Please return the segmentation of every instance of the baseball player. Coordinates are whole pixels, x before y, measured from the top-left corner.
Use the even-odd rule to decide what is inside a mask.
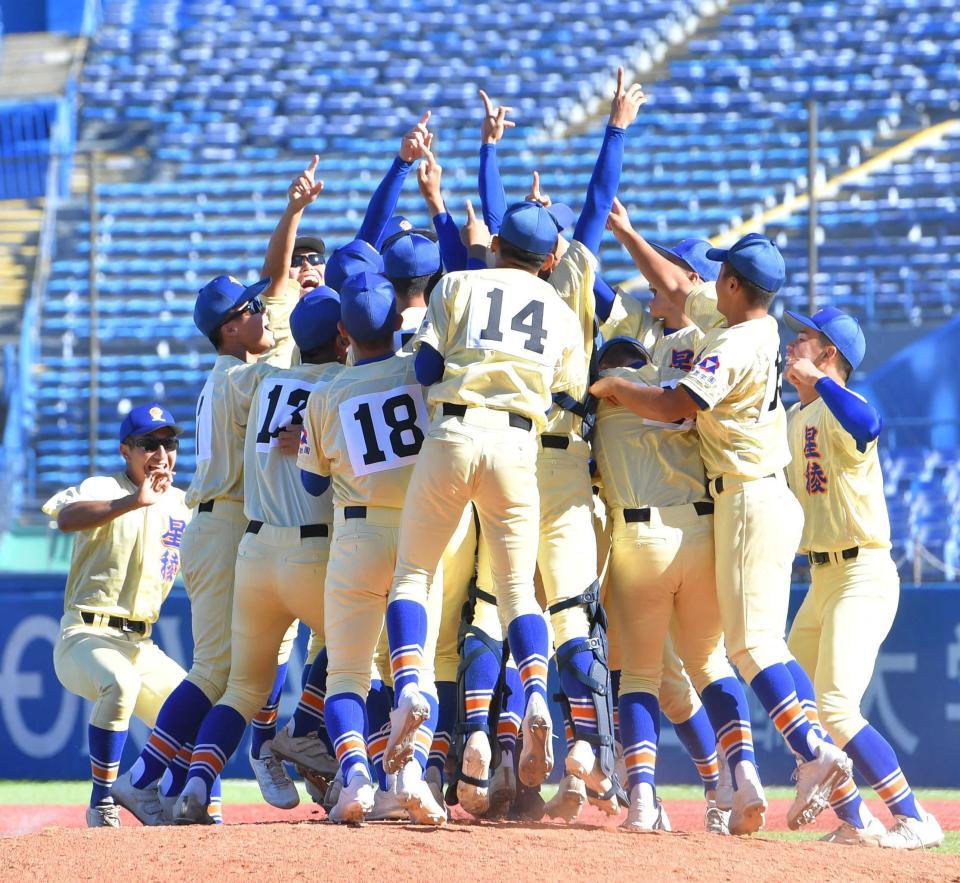
[[[328,555],[332,507],[329,494],[317,487],[304,487],[295,457],[283,452],[278,445],[279,428],[299,420],[311,391],[330,382],[339,371],[344,351],[338,347],[339,297],[330,289],[321,286],[302,299],[290,316],[290,326],[303,363],[297,367],[274,371],[262,379],[251,400],[244,441],[244,512],[249,521],[238,550],[232,614],[231,658],[228,684],[221,699],[204,718],[197,734],[187,781],[173,811],[176,824],[210,823],[206,810],[210,786],[238,747],[246,727],[269,694],[275,678],[277,654],[292,624],[301,617],[315,633],[323,634],[323,583]],[[299,733],[295,724],[284,729],[265,747],[276,758],[299,762],[322,745],[317,733]],[[294,784],[280,776],[266,783],[269,803],[289,809],[300,801]]]
[[[700,310],[712,316],[713,330],[708,331],[692,370],[674,388],[642,387],[616,377],[601,378],[590,390],[599,398],[612,398],[639,416],[665,423],[695,418],[714,508],[717,589],[727,650],[799,761],[796,799],[787,816],[792,828],[814,819],[834,789],[850,775],[851,763],[843,752],[821,738],[799,702],[794,676],[786,664],[792,658],[783,639],[792,563],[802,527],[802,512],[781,475],[789,459],[785,415],[779,396],[780,374],[779,335],[767,308],[786,277],[782,257],[772,241],[751,233],[726,250],[710,249],[706,258],[723,262],[712,311],[703,307],[712,300],[702,285],[696,297],[688,296],[694,287],[679,267],[664,261],[677,272],[668,294],[684,304],[689,317]],[[750,751],[736,751],[740,744],[725,749],[733,776],[738,830],[744,833],[761,829],[767,805]],[[736,702],[736,698],[704,691],[703,700],[716,727],[721,701]]]
[[[410,345],[424,317],[430,292],[442,276],[441,258],[439,246],[428,230],[402,230],[386,240],[382,249],[384,274],[392,283],[396,292],[398,310],[402,324],[395,338],[395,347],[397,351],[411,352]]]
[[[583,780],[594,801],[611,815],[619,810],[613,786],[614,761],[612,711],[605,642],[605,617],[599,603],[599,585],[595,547],[584,547],[581,537],[592,535],[592,494],[589,466],[589,447],[581,435],[580,418],[569,410],[556,409],[540,437],[537,472],[541,511],[538,565],[555,635],[556,655],[561,684],[575,739],[566,757],[567,772]],[[567,250],[541,271],[579,320],[581,347],[572,357],[579,360],[581,373],[586,376],[587,353],[592,349],[595,335],[593,287],[600,240],[619,183],[626,129],[635,119],[645,99],[639,84],[624,87],[624,71],[620,67],[608,124],[583,207]],[[481,91],[486,113],[483,129],[484,148],[501,133],[506,124],[504,107],[494,112],[490,99]],[[578,404],[586,392],[586,387],[567,390],[567,399]],[[466,748],[481,750],[482,734],[476,734]],[[481,163],[481,196],[485,196],[484,171],[490,163]]]
[[[197,407],[196,430],[197,466],[185,502],[197,511],[184,534],[182,551],[185,587],[191,604],[194,657],[189,674],[164,705],[154,729],[131,769],[119,778],[115,798],[145,824],[162,824],[163,811],[154,785],[164,776],[159,795],[171,805],[183,784],[184,763],[180,758],[192,749],[193,738],[201,721],[226,688],[230,662],[230,629],[236,550],[247,524],[243,514],[243,441],[251,402],[262,379],[278,369],[256,359],[276,343],[264,312],[272,306],[261,298],[269,279],[245,287],[232,277],[218,276],[200,290],[194,310],[195,324],[217,350],[217,360],[201,392]],[[283,771],[278,762],[271,773],[267,754],[262,765],[253,764],[256,773],[268,781]],[[279,658],[289,657],[289,643]],[[286,639],[292,644],[294,632]]]
[[[341,769],[343,786],[329,816],[335,822],[359,823],[374,807],[374,791],[367,765],[365,699],[371,683],[371,665],[383,627],[387,597],[395,564],[400,518],[409,479],[427,428],[426,407],[411,357],[394,354],[394,333],[400,326],[392,284],[382,276],[362,272],[341,286],[341,331],[348,339],[356,361],[329,384],[310,395],[304,418],[303,439],[298,463],[302,469],[333,481],[334,529],[324,594],[328,665],[325,720]],[[447,815],[422,777],[432,741],[431,711],[436,722],[436,699],[432,696],[432,708],[423,700],[424,711],[409,736],[417,745],[400,765],[386,770],[396,774],[395,793],[416,823],[443,825]],[[441,592],[433,592],[434,616],[424,615],[423,633],[426,644],[424,690],[432,695],[432,665]],[[405,661],[393,665],[394,688],[402,691]]]
[[[785,310],[785,323],[799,335],[787,347],[786,378],[799,392],[799,402],[787,412],[791,458],[787,479],[804,509],[805,519],[800,549],[810,560],[812,583],[791,628],[787,647],[813,681],[820,721],[832,740],[844,750],[862,776],[884,801],[895,819],[890,832],[869,811],[851,782],[846,794],[832,795],[831,802],[842,825],[824,838],[833,842],[913,849],[937,847],[944,841],[938,821],[920,806],[900,768],[894,748],[864,718],[859,707],[872,674],[880,646],[892,625],[898,604],[899,578],[890,553],[890,532],[877,447],[882,422],[871,404],[846,387],[852,372],[858,368],[865,354],[865,337],[856,319],[830,306],[809,317]]]
[[[615,402],[605,401],[598,411],[594,451],[605,485],[613,526],[607,602],[619,630],[623,657],[620,690],[620,721],[630,790],[630,806],[625,828],[648,832],[662,826],[662,811],[656,798],[654,775],[659,730],[661,674],[670,627],[680,656],[699,693],[718,681],[737,696],[737,709],[747,703],[726,659],[714,580],[713,502],[708,499],[699,443],[692,420],[666,424],[641,419]],[[674,385],[688,369],[674,364],[674,348],[697,347],[701,334],[692,324],[660,339],[660,345],[651,355],[634,339],[621,337],[605,342],[598,355],[601,376],[617,377],[634,384],[658,387]],[[726,820],[715,798],[720,769],[713,760],[706,821],[707,829],[724,833]],[[749,723],[729,716],[717,729],[722,733],[735,724],[743,741],[749,741]],[[731,833],[744,833],[736,797],[728,826]]]
[[[55,518],[60,529],[76,535],[66,587],[61,632],[54,650],[55,672],[66,690],[93,702],[88,734],[93,786],[86,818],[88,827],[120,827],[119,809],[112,792],[132,714],[152,726],[165,699],[185,677],[185,671],[150,640],[152,628],[179,569],[181,541],[191,516],[182,491],[172,486],[180,431],[172,415],[157,403],[133,407],[120,426],[119,441],[125,469],[110,476],[94,476],[53,496],[43,507],[43,513]]]
[[[387,621],[397,698],[385,760],[388,769],[400,766],[411,751],[414,732],[429,710],[418,686],[425,638],[423,609],[427,586],[468,502],[473,502],[490,549],[493,578],[502,623],[508,623],[508,638],[523,681],[526,704],[519,774],[525,785],[540,785],[552,768],[551,726],[546,701],[547,632],[533,590],[539,505],[536,477],[536,431],[544,429],[551,393],[583,384],[584,367],[575,354],[583,345],[574,315],[536,274],[551,263],[559,232],[556,223],[543,206],[524,202],[510,208],[493,246],[497,268],[448,274],[434,290],[422,328],[415,339],[417,378],[430,388],[429,400],[436,413],[411,479]]]

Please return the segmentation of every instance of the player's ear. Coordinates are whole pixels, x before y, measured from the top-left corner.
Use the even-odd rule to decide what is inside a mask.
[[[490,251],[494,253],[499,253],[499,235],[494,235],[491,240],[489,247]]]
[[[403,322],[401,313],[397,313],[395,317],[395,321],[394,330],[399,331],[402,327]]]
[[[541,272],[550,272],[557,265],[558,261],[555,251],[547,254],[543,263],[540,269]]]

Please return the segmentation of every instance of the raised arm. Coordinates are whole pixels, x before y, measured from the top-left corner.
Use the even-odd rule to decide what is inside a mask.
[[[494,108],[490,98],[483,90],[478,90],[484,105],[484,116],[481,128],[481,142],[479,176],[478,184],[484,220],[491,233],[497,233],[507,208],[506,198],[499,171],[496,153],[496,145],[502,138],[506,129],[515,127],[515,122],[506,119],[506,115],[513,111],[513,107],[501,106]]]
[[[399,151],[390,168],[371,198],[357,237],[379,248],[385,227],[395,211],[400,192],[404,182],[415,161],[423,155],[424,148],[429,148],[434,136],[426,129],[431,113],[427,111],[414,128],[404,135]]]
[[[72,532],[90,530],[106,525],[127,512],[153,505],[171,485],[173,475],[168,468],[159,466],[148,475],[138,489],[127,496],[111,500],[81,500],[67,505],[57,514],[57,527],[64,532]]]
[[[315,201],[323,189],[324,183],[315,181],[315,175],[319,159],[319,155],[314,155],[310,164],[301,174],[294,179],[287,191],[288,202],[273,232],[269,241],[260,278],[270,278],[271,283],[264,293],[264,297],[269,298],[279,296],[285,293],[297,233],[304,210]]]
[[[635,83],[625,89],[624,82],[624,69],[618,66],[616,90],[611,105],[611,110],[602,145],[589,184],[583,209],[578,220],[573,236],[594,254],[598,253],[603,231],[619,187],[622,169],[626,130],[635,120],[641,106],[647,101],[640,85]]]
[[[436,231],[443,265],[447,272],[466,269],[467,265],[467,251],[460,238],[459,231],[453,218],[447,211],[442,195],[441,186],[442,168],[431,151],[427,147],[418,168],[418,183],[421,194],[425,201]]]

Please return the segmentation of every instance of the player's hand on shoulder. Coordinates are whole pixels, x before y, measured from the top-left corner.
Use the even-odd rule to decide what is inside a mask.
[[[484,106],[484,116],[481,126],[481,143],[486,144],[496,144],[503,138],[506,129],[515,127],[516,123],[511,120],[507,119],[507,115],[515,110],[509,106],[499,106],[495,108],[491,100],[485,91],[480,88],[479,93]]]
[[[624,69],[620,65],[617,72],[617,84],[614,96],[611,103],[611,110],[608,124],[620,128],[627,128],[633,123],[637,116],[640,108],[646,101],[646,97],[640,84],[634,83],[625,88],[625,76]]]
[[[301,426],[287,426],[281,428],[278,433],[277,440],[277,445],[278,449],[281,454],[294,456],[298,455],[301,438]]]
[[[477,246],[489,247],[491,239],[491,234],[482,216],[476,216],[471,200],[466,200],[466,222],[461,229],[461,238],[466,247]]]
[[[615,197],[607,220],[606,227],[618,240],[631,234],[634,230],[633,226],[626,208],[620,200]]]
[[[532,179],[531,188],[525,198],[526,201],[536,202],[548,208],[552,204],[552,200],[548,194],[542,191],[540,178],[538,170],[534,170],[532,174]]]
[[[322,191],[324,186],[323,181],[316,182],[315,176],[320,156],[314,155],[310,164],[304,171],[293,180],[288,190],[288,202],[291,208],[301,211],[314,202]]]
[[[404,135],[400,145],[399,156],[404,162],[412,163],[424,156],[424,150],[429,150],[433,141],[433,133],[429,132],[427,126],[432,112],[427,110],[415,126]]]

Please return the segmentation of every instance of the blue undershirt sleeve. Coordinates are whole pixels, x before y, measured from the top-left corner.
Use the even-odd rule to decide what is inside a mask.
[[[618,190],[622,169],[626,129],[607,125],[604,138],[587,191],[586,199],[575,229],[573,238],[588,248],[593,254],[597,254],[608,217]]]
[[[327,489],[330,485],[331,480],[329,476],[321,476],[304,470],[300,470],[301,483],[308,493],[316,497],[321,496]]]
[[[595,298],[595,313],[600,321],[605,321],[609,318],[616,295],[612,287],[603,279],[599,275],[595,275],[593,290]]]
[[[841,425],[855,440],[860,451],[865,451],[867,444],[879,436],[882,426],[882,419],[874,407],[831,378],[823,377],[815,383],[815,388],[823,399],[825,404]]]
[[[421,343],[417,352],[414,366],[417,379],[422,386],[429,386],[442,379],[445,364],[443,356],[431,346],[425,343]]]
[[[490,144],[482,144],[480,152],[480,161],[478,186],[484,220],[491,234],[498,233],[502,220],[507,208],[505,194],[499,171],[496,152],[496,145]]]
[[[467,250],[460,237],[460,232],[450,213],[444,212],[434,216],[433,221],[434,227],[437,233],[442,262],[446,272],[452,272],[467,269]]]
[[[396,156],[390,168],[371,198],[365,216],[358,233],[357,238],[365,241],[379,249],[384,229],[395,211],[401,190],[406,177],[413,165]]]

